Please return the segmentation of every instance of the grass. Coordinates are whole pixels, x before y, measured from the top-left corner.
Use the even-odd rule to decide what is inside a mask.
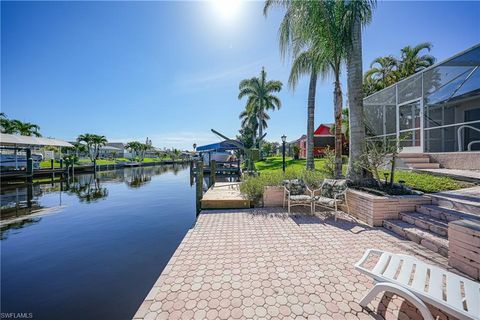
[[[427,173],[418,173],[405,170],[396,170],[394,179],[397,184],[401,180],[405,181],[405,185],[413,189],[427,193],[431,193],[464,188],[469,186],[469,184],[449,177],[438,176]],[[269,157],[262,161],[255,162],[256,169],[260,172],[260,175],[276,173],[281,174],[282,170],[282,157]],[[296,160],[292,158],[286,158],[286,170],[288,176],[300,177],[305,167],[306,160],[302,159]],[[326,163],[326,159],[315,159],[315,169],[319,174],[323,172],[323,167]],[[268,183],[268,179],[276,182],[280,179],[277,175],[275,178],[270,177],[266,177],[263,182],[258,182],[259,184]],[[343,167],[343,173],[346,174],[346,164]]]
[[[431,193],[452,190],[460,189],[471,185],[462,181],[456,180],[452,178],[433,175],[428,173],[418,173],[405,170],[396,170],[394,180],[397,183],[402,180],[405,181],[405,185],[406,185],[413,189],[421,191],[427,193]]]
[[[282,157],[270,157],[261,161],[255,162],[255,166],[258,171],[263,172],[281,171],[283,163]],[[290,157],[286,157],[286,167],[290,170],[297,171],[301,171],[305,168],[306,160],[304,159],[295,160]],[[316,170],[321,170],[325,163],[325,159],[315,159],[315,166]]]

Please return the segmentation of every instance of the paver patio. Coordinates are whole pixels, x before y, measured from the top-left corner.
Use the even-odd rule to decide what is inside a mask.
[[[445,258],[413,243],[399,238],[382,228],[372,228],[358,223],[343,215],[338,221],[320,216],[301,215],[289,217],[280,209],[261,210],[203,211],[194,228],[189,231],[133,319],[283,319],[410,319],[421,318],[416,309],[400,297],[387,294],[376,298],[365,310],[357,303],[372,286],[372,281],[355,270],[353,266],[367,248],[377,248],[397,253],[406,253],[449,269]],[[447,320],[446,315],[432,308],[433,315]]]

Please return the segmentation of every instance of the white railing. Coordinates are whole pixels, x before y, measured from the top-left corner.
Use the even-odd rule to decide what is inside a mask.
[[[478,140],[470,142],[467,146],[467,150],[470,151],[471,151],[471,146],[476,143],[480,143],[480,140]]]
[[[463,151],[462,143],[461,134],[462,129],[467,128],[472,129],[476,131],[480,132],[480,129],[477,128],[469,125],[461,125],[457,130],[458,151],[460,152]],[[480,140],[470,142],[467,146],[467,150],[470,151],[471,151],[471,145],[475,143],[480,143]]]

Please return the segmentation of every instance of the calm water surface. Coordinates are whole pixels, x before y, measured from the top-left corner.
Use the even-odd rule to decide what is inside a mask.
[[[96,178],[92,175],[77,175],[74,182],[37,185],[12,189],[2,188],[1,193],[2,216],[1,239],[1,312],[32,312],[34,319],[131,319],[134,314],[188,230],[195,223],[195,190],[189,183],[189,170],[185,167],[157,166],[153,167],[135,168],[98,173]]]

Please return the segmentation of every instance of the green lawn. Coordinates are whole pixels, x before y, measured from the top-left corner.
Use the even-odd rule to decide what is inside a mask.
[[[269,157],[262,161],[255,162],[255,166],[258,171],[272,172],[273,171],[281,171],[283,163],[282,157]],[[286,167],[290,170],[300,171],[304,169],[306,164],[306,160],[304,159],[295,160],[290,157],[286,157]],[[318,171],[324,166],[325,160],[323,159],[315,159],[315,166]]]
[[[417,173],[406,170],[396,170],[394,179],[397,183],[401,180],[405,181],[405,185],[416,190],[428,193],[459,189],[470,186],[469,184],[449,177],[436,176],[428,173]],[[261,173],[281,173],[282,169],[282,157],[270,157],[264,160],[256,162],[255,165],[256,169]],[[288,176],[295,175],[300,176],[305,166],[306,161],[303,159],[297,160],[293,160],[293,158],[286,158],[286,168]],[[325,164],[325,159],[315,159],[315,169],[320,173],[322,172],[322,168]],[[344,165],[343,169],[344,175],[346,172],[346,165]]]

